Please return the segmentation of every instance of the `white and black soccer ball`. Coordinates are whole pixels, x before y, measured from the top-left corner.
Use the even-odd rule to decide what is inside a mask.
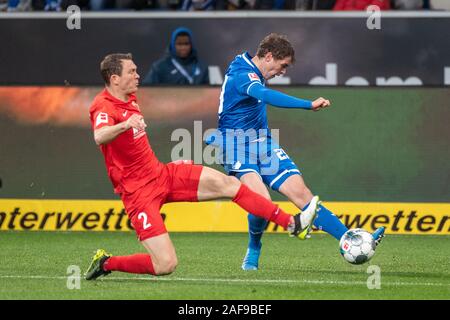
[[[371,234],[363,229],[358,228],[349,230],[340,238],[340,252],[346,261],[352,264],[363,264],[371,259],[375,252],[376,245],[374,240]]]

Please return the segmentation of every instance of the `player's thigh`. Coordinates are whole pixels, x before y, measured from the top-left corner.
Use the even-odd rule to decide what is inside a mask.
[[[167,233],[162,216],[161,217],[160,211],[161,205],[159,201],[151,201],[143,206],[138,207],[133,209],[127,209],[129,214],[129,218],[134,229],[138,237],[139,241],[141,241]]]
[[[200,165],[196,165],[187,161],[181,162],[174,162],[167,164],[167,166],[171,182],[169,187],[168,194],[165,200],[166,203],[171,202],[194,202],[198,201],[198,197],[197,193],[199,186],[202,170],[203,172],[204,167]]]
[[[261,195],[270,200],[271,199],[270,194],[260,175],[255,172],[250,172],[245,174],[240,177],[240,181],[247,186],[253,191]]]
[[[222,198],[232,198],[237,192],[241,186],[241,182],[236,178],[232,176],[228,176],[214,169],[207,167],[203,167],[200,177],[197,194],[198,194],[198,201],[202,201],[211,200]]]
[[[146,248],[150,255],[155,269],[155,272],[160,273],[168,273],[172,272],[175,268],[177,264],[177,258],[175,248],[170,238],[168,232],[160,235],[141,241],[141,244]]]
[[[163,219],[160,213],[160,210],[163,204],[166,192],[162,189],[157,189],[152,185],[148,185],[131,194],[122,194],[122,200],[129,219],[138,237],[139,241],[142,241],[148,238],[157,236],[167,232]]]

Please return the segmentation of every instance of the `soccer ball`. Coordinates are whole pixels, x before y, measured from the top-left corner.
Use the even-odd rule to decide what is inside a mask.
[[[363,264],[371,259],[375,252],[376,245],[374,240],[371,234],[363,229],[358,228],[349,230],[341,237],[340,244],[340,252],[346,261],[352,264]]]

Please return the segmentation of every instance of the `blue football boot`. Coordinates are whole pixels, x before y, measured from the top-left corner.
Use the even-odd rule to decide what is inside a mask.
[[[375,239],[375,244],[378,246],[380,244],[382,240],[385,236],[385,227],[378,227],[372,234],[374,241]]]
[[[254,270],[258,270],[258,264],[262,245],[260,245],[259,248],[251,248],[249,247],[243,261],[242,268],[243,270],[247,271]]]

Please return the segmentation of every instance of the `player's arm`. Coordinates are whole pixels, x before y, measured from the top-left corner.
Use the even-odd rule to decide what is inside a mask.
[[[274,106],[284,108],[296,108],[312,110],[316,111],[322,108],[330,106],[330,102],[322,97],[315,100],[314,101],[306,100],[290,96],[281,92],[264,87],[261,83],[257,82],[253,82],[248,89],[248,95],[252,96],[252,97]]]
[[[104,126],[94,131],[94,139],[97,145],[106,144],[114,140],[117,136],[131,128],[135,128],[139,130],[142,130],[146,128],[146,125],[144,121],[143,116],[136,114],[134,114],[127,119],[127,120],[112,126]]]

